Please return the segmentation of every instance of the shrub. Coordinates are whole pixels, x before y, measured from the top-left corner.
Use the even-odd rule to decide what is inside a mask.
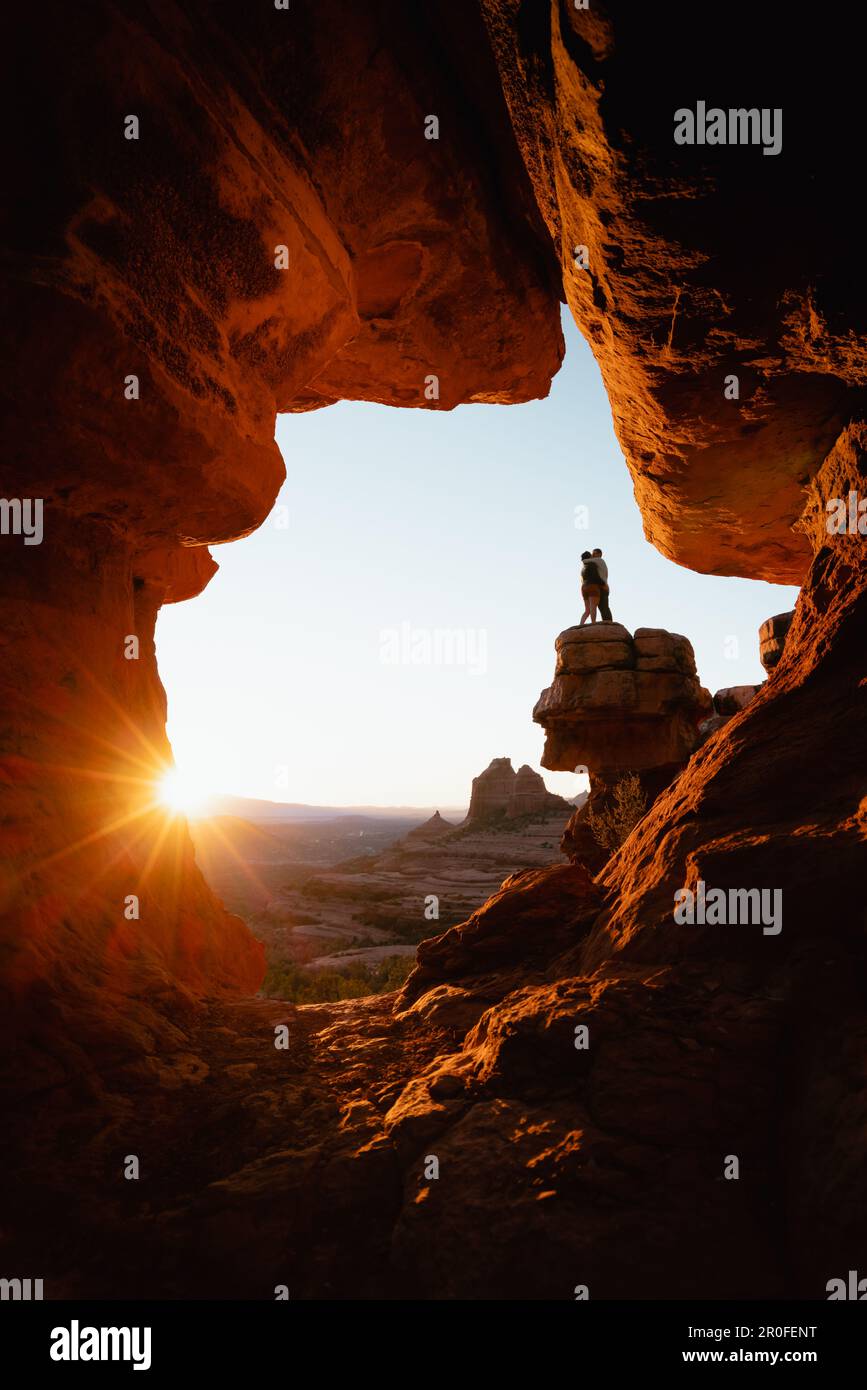
[[[619,779],[615,786],[611,797],[601,810],[595,810],[591,799],[587,804],[587,818],[589,827],[597,843],[613,852],[622,845],[634,827],[647,811],[647,798],[642,788],[639,776],[635,773],[629,773]]]
[[[402,954],[385,958],[372,968],[356,962],[345,973],[334,969],[310,970],[294,962],[285,962],[273,965],[268,969],[262,990],[266,997],[283,999],[299,1004],[327,1002],[351,999],[389,992],[401,987],[416,962],[413,955]]]

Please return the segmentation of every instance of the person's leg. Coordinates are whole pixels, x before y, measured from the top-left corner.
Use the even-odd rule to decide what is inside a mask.
[[[608,586],[602,587],[599,603],[599,607],[601,615],[603,621],[611,622],[612,618],[609,601],[610,590]]]
[[[597,606],[598,600],[594,597],[589,598],[590,620],[592,624],[596,623],[597,619],[596,615],[597,611]]]

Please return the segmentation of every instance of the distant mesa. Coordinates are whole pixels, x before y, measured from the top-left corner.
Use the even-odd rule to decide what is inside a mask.
[[[470,806],[464,825],[476,825],[501,817],[512,818],[549,811],[570,812],[573,804],[548,790],[542,777],[528,765],[522,765],[516,774],[509,757],[493,759],[486,770],[473,779]]]
[[[430,818],[421,825],[410,831],[404,838],[404,842],[428,842],[439,838],[449,833],[456,828],[456,824],[443,818],[437,810]]]
[[[507,817],[515,817],[547,811],[557,811],[570,808],[571,803],[562,797],[549,791],[541,775],[537,773],[528,765],[524,764],[519,769],[516,775],[513,792],[506,810]]]

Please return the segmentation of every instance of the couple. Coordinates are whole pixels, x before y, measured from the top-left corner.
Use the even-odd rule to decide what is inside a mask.
[[[597,620],[596,615],[598,606],[603,622],[611,622],[612,618],[609,603],[608,567],[602,556],[602,550],[598,548],[592,552],[586,551],[582,553],[581,592],[585,605],[584,612],[580,622],[582,627],[589,617],[591,622],[595,624]]]

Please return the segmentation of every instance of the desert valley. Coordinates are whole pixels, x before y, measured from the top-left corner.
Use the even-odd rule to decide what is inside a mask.
[[[572,803],[545,791],[543,780],[527,766],[515,772],[508,758],[496,759],[474,782],[468,811],[433,812],[421,822],[405,810],[328,815],[296,809],[290,819],[280,819],[280,807],[237,802],[236,810],[247,815],[209,817],[191,825],[197,860],[205,878],[231,910],[241,916],[265,947],[268,969],[263,986],[264,994],[304,1002],[361,996],[400,986],[414,964],[417,943],[464,920],[517,871],[565,860],[558,847],[568,820],[587,795],[581,792]]]

